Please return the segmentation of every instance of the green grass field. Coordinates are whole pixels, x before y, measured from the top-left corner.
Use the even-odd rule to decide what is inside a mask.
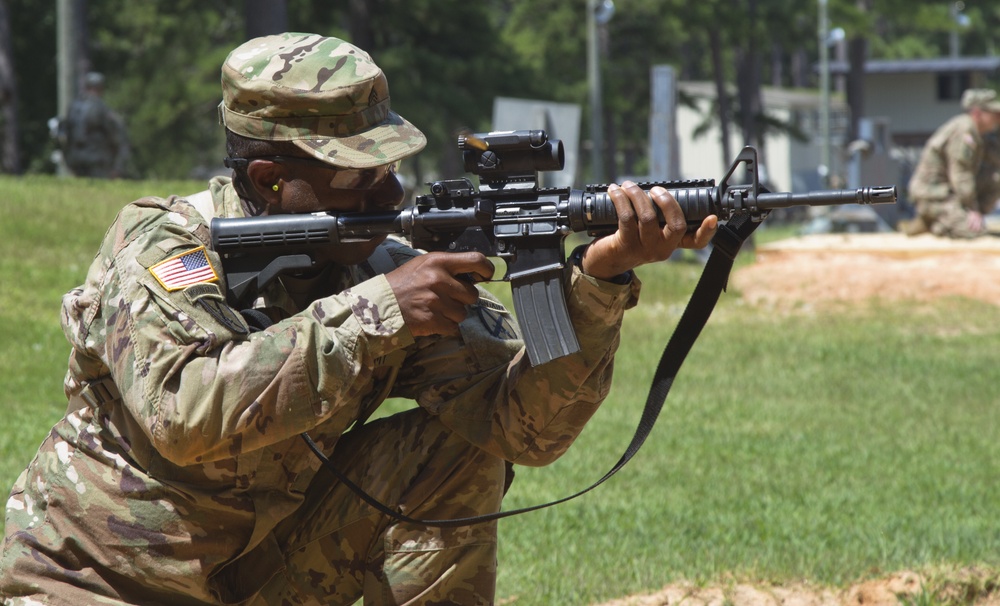
[[[682,578],[705,584],[735,579],[776,583],[799,581],[836,586],[902,569],[941,570],[972,566],[1000,571],[1000,428],[998,424],[1000,308],[957,298],[933,304],[870,304],[849,311],[775,316],[743,303],[738,292],[728,292],[688,359],[650,439],[633,462],[605,485],[574,502],[501,522],[499,600],[516,605],[590,604],[637,592],[652,591]],[[68,348],[59,326],[60,296],[81,282],[104,231],[121,205],[143,194],[191,193],[200,183],[97,182],[0,178],[0,411],[0,488],[7,490],[64,406],[62,382]],[[669,263],[640,269],[644,285],[641,305],[627,314],[613,393],[568,455],[548,468],[521,470],[504,507],[517,508],[572,493],[597,479],[619,459],[635,428],[657,360],[701,269],[693,263]]]

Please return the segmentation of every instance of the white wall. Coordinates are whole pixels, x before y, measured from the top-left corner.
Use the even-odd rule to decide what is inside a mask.
[[[931,133],[941,124],[962,111],[960,104],[957,100],[945,101],[937,101],[937,79],[934,73],[902,73],[898,74],[869,74],[866,78],[865,104],[864,111],[867,117],[891,117],[891,130],[895,133]]]

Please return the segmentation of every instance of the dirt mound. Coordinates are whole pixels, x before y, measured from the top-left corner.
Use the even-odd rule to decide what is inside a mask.
[[[921,593],[924,583],[920,576],[911,572],[900,572],[884,580],[870,581],[853,586],[843,591],[805,586],[765,586],[746,584],[734,584],[730,586],[699,587],[683,583],[669,586],[654,594],[630,597],[604,603],[599,606],[834,606],[898,606],[903,596],[915,597]]]
[[[831,234],[787,239],[757,248],[757,262],[734,272],[732,283],[747,302],[780,310],[821,308],[830,304],[856,304],[875,299],[890,302],[900,300],[928,301],[947,296],[963,296],[1000,306],[1000,238],[987,238],[970,241],[956,241],[928,235],[910,238],[900,234]]]
[[[974,568],[934,573],[931,578],[912,571],[901,571],[882,579],[864,581],[843,589],[823,588],[805,585],[771,586],[740,583],[712,586],[700,586],[684,583],[670,585],[653,594],[632,596],[603,603],[596,606],[898,606],[902,604],[960,604],[974,606],[1000,606],[1000,592],[997,587],[995,572]]]

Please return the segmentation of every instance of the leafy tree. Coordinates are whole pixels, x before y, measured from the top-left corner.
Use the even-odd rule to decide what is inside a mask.
[[[16,78],[14,73],[12,48],[10,42],[10,23],[5,0],[0,0],[0,108],[2,112],[0,116],[0,171],[11,173],[17,173],[21,171],[20,152],[18,141],[18,103]]]
[[[243,14],[222,0],[209,2],[153,0],[122,7],[117,3],[92,1],[91,23],[102,25],[94,30],[94,61],[121,66],[122,86],[108,99],[127,116],[144,175],[185,176],[200,167],[218,167],[222,152],[222,133],[217,124],[216,106],[219,101],[219,68],[229,50],[245,38]],[[461,172],[454,136],[459,129],[487,126],[494,96],[519,90],[519,71],[509,62],[496,60],[509,54],[496,32],[495,17],[484,4],[436,0],[371,0],[365,3],[355,2],[346,7],[317,4],[288,7],[289,30],[316,31],[350,38],[353,32],[369,41],[362,46],[374,56],[389,78],[394,109],[418,125],[429,137],[428,153],[422,157],[447,161],[448,173]],[[377,19],[365,19],[365,15],[378,15]]]
[[[30,172],[52,172],[54,167],[49,160],[49,154],[54,148],[49,136],[47,123],[48,119],[57,115],[56,82],[56,71],[55,2],[38,3],[31,0],[6,0],[11,34],[10,41],[14,73],[17,84],[17,98],[4,102],[5,109],[8,103],[18,102],[17,118],[18,144],[22,167]]]
[[[221,99],[219,81],[220,67],[229,50],[244,39],[244,22],[242,13],[223,0],[147,0],[143,2],[124,3],[91,0],[87,17],[91,35],[91,50],[94,67],[108,75],[107,99],[126,119],[139,172],[147,177],[189,177],[219,167],[224,152],[222,131],[218,123],[217,106]]]
[[[677,3],[648,0],[618,0],[613,18],[604,27],[600,42],[604,132],[608,149],[619,153],[605,156],[605,173],[614,179],[622,166],[627,173],[635,174],[648,168],[641,162],[648,146],[648,129],[651,67],[677,58],[679,43],[684,40],[681,22],[673,17]],[[588,106],[586,63],[586,19],[587,1],[537,0],[533,2],[511,2],[509,14],[503,24],[503,35],[536,80],[536,98]]]
[[[648,173],[650,85],[652,67],[663,64],[676,64],[681,52],[681,46],[688,38],[685,28],[686,24],[678,11],[687,10],[680,1],[667,3],[653,0],[632,0],[617,3],[614,16],[607,25],[609,49],[603,62],[604,104],[608,148],[614,152],[612,166],[606,167],[605,173],[613,177],[620,174],[637,175]]]
[[[430,145],[411,172],[452,176],[462,171],[453,138],[458,129],[488,127],[494,96],[518,96],[587,105],[585,0],[350,0],[341,3],[278,2],[286,5],[288,29],[340,35],[370,51],[389,76],[394,108],[426,132]],[[716,117],[724,126],[740,124],[748,140],[760,140],[762,129],[772,128],[753,107],[762,83],[814,87],[814,64],[817,53],[816,3],[791,0],[705,0],[695,3],[672,0],[616,0],[616,14],[603,30],[604,122],[612,174],[641,174],[646,168],[650,67],[659,64],[674,64],[683,79],[715,80],[718,92],[743,79],[742,94],[733,99],[721,93]],[[86,26],[90,64],[108,77],[107,99],[127,120],[140,175],[179,178],[219,168],[223,147],[215,109],[219,101],[219,68],[229,50],[247,38],[246,10],[254,5],[220,0],[147,0],[135,3],[87,0]],[[47,119],[56,115],[55,4],[21,0],[0,0],[6,4],[12,34],[9,39],[18,89],[16,99],[0,97],[0,108],[9,115],[17,99],[21,159],[29,172],[50,171]],[[865,58],[897,58],[947,55],[956,24],[943,0],[829,0],[831,25],[844,28],[855,46],[856,74]],[[964,11],[970,22],[958,32],[964,54],[988,54],[995,51],[995,32],[1000,31],[1000,4],[969,2]]]
[[[389,77],[393,108],[418,126],[428,136],[428,150],[420,159],[435,158],[446,177],[462,173],[460,157],[456,148],[456,134],[462,129],[481,130],[489,126],[495,96],[519,96],[527,89],[524,71],[513,52],[499,34],[498,18],[489,3],[458,0],[372,0],[366,3],[371,13],[379,17],[369,21],[371,43],[368,49]],[[424,172],[418,167],[418,179]]]

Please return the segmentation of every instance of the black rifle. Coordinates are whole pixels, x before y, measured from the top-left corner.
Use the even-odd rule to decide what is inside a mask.
[[[479,190],[466,178],[430,183],[430,195],[417,196],[414,207],[389,212],[367,213],[319,213],[211,220],[212,247],[222,256],[230,304],[239,310],[250,306],[262,288],[282,274],[312,269],[317,251],[332,244],[366,240],[379,235],[393,234],[406,236],[415,248],[431,251],[475,251],[504,260],[508,269],[503,279],[511,283],[515,312],[522,329],[529,358],[534,366],[580,350],[565,302],[563,282],[565,260],[564,241],[570,233],[581,232],[597,237],[617,230],[617,216],[606,185],[589,185],[582,189],[538,187],[538,171],[560,170],[564,164],[563,142],[549,139],[543,130],[486,133],[459,137],[466,170],[479,176]],[[870,187],[797,193],[772,193],[759,185],[756,149],[745,146],[719,185],[712,180],[639,183],[644,190],[661,185],[675,197],[692,229],[713,213],[723,222],[741,214],[761,222],[772,209],[800,206],[895,203],[896,186]],[[739,166],[745,165],[750,183],[730,184]]]

